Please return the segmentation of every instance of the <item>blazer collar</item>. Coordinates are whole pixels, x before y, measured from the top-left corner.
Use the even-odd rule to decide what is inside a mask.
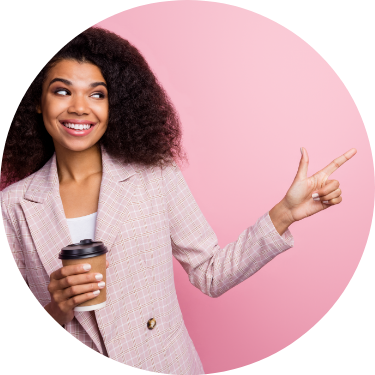
[[[20,203],[24,213],[32,238],[41,261],[48,275],[60,268],[62,264],[58,257],[59,250],[72,242],[59,191],[59,181],[57,171],[56,154],[35,174],[24,196]],[[130,164],[123,164],[113,159],[102,148],[102,157],[103,171],[99,197],[95,236],[95,241],[102,241],[108,249],[107,257],[112,264],[119,254],[112,254],[111,249],[126,220],[129,204],[133,196],[138,179],[137,170]],[[74,315],[99,348],[100,342],[96,334],[92,332],[91,325],[92,316],[87,312],[79,312]],[[109,269],[107,273],[107,288],[112,284],[115,280]],[[100,311],[96,311],[98,322],[100,322]],[[109,293],[106,297],[109,301],[111,297]]]

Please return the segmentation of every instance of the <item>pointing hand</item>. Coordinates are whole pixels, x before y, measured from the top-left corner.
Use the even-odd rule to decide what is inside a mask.
[[[329,176],[336,170],[355,155],[357,151],[353,148],[348,151],[334,160],[324,168],[308,178],[307,175],[309,158],[306,150],[301,148],[302,155],[296,176],[284,199],[284,205],[290,212],[293,221],[297,221],[337,204],[342,201],[341,192],[338,180],[329,180]]]

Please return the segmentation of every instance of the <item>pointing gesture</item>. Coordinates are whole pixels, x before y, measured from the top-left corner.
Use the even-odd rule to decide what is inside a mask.
[[[291,186],[282,201],[275,206],[269,213],[272,221],[281,235],[290,224],[319,212],[334,205],[338,204],[342,201],[341,192],[338,180],[328,180],[329,176],[347,161],[351,159],[357,152],[354,148],[348,151],[334,160],[324,168],[308,178],[307,175],[309,158],[306,150],[301,147],[301,158],[298,170],[295,178]]]

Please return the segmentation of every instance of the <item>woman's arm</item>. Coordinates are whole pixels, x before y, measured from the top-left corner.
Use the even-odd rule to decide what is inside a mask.
[[[167,198],[173,254],[188,274],[190,282],[204,293],[212,297],[218,297],[253,274],[279,254],[293,246],[293,237],[287,228],[282,235],[277,232],[268,213],[259,218],[255,224],[242,232],[237,240],[227,245],[223,248],[219,247],[217,237],[205,219],[193,197],[178,167],[168,167],[163,172],[164,176],[163,180]]]

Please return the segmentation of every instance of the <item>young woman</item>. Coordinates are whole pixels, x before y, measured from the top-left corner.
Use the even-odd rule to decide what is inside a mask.
[[[103,29],[90,28],[75,38],[56,54],[37,76],[24,96],[11,125],[3,156],[1,204],[6,232],[13,255],[28,286],[50,315],[80,341],[112,359],[150,371],[177,374],[203,374],[204,370],[197,353],[185,327],[174,287],[172,255],[183,265],[192,284],[211,297],[217,297],[249,277],[280,253],[293,246],[293,239],[288,227],[294,222],[342,202],[338,181],[328,179],[330,174],[356,153],[355,149],[350,150],[313,176],[307,178],[308,154],[303,148],[297,175],[284,198],[241,234],[236,241],[220,249],[215,235],[196,204],[177,165],[185,158],[181,145],[181,130],[178,115],[142,56],[129,42]],[[103,287],[102,275],[93,273],[84,265],[62,267],[58,255],[61,248],[86,238],[102,241],[108,247],[107,305],[96,312],[73,312],[74,307],[97,296]]]

